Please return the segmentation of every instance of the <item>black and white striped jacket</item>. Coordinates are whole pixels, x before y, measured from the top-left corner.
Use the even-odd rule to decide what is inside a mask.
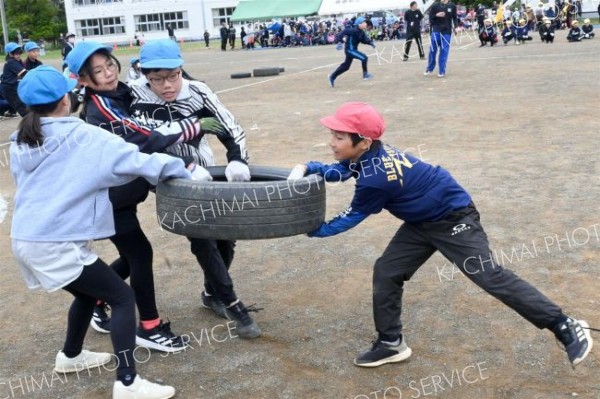
[[[175,101],[168,103],[159,98],[151,89],[146,78],[143,77],[129,83],[132,89],[133,100],[131,105],[132,113],[139,118],[144,118],[149,125],[155,124],[159,125],[165,122],[175,122],[191,116],[196,116],[200,118],[209,117],[216,117],[225,128],[226,134],[216,136],[226,148],[228,162],[237,161],[248,162],[245,134],[242,128],[231,113],[220,101],[214,92],[205,84],[201,82],[182,79],[182,88]],[[192,156],[197,163],[203,166],[209,166],[214,165],[214,157],[206,137],[202,137],[194,143],[184,143],[176,144],[168,148],[167,151],[179,156]]]

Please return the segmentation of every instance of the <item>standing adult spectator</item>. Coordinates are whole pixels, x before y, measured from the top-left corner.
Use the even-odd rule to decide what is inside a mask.
[[[246,49],[246,38],[247,34],[244,27],[243,26],[241,27],[240,38],[243,50],[244,49]]]
[[[599,3],[597,11],[599,16],[600,19],[600,3]]]
[[[477,20],[478,30],[480,32],[484,24],[485,14],[485,7],[481,4],[479,4],[477,9],[476,10],[476,16]]]
[[[236,30],[234,26],[231,23],[229,26],[228,36],[229,34],[229,42],[231,50],[233,50],[235,47],[236,34]]]
[[[71,33],[67,33],[64,44],[63,45],[61,53],[63,57],[63,60],[65,60],[70,51],[74,48],[75,44],[75,34]]]
[[[226,51],[226,48],[229,35],[229,30],[227,27],[225,22],[223,22],[221,28],[220,28],[221,48],[222,51]]]
[[[420,59],[424,59],[425,57],[421,39],[421,22],[424,17],[422,13],[418,8],[416,0],[410,3],[410,9],[405,12],[404,17],[406,24],[406,39],[404,51],[403,61],[408,61],[410,49],[413,41],[416,43],[419,53]]]
[[[176,41],[176,37],[174,33],[174,29],[170,23],[167,23],[166,26],[166,30],[167,28],[168,35],[171,40]]]
[[[284,23],[283,25],[284,35],[284,40],[285,46],[290,46],[291,44],[292,31],[291,27],[288,23]]]
[[[429,75],[435,68],[438,49],[440,49],[438,72],[438,77],[444,77],[446,72],[446,65],[449,54],[452,33],[458,25],[458,19],[456,5],[448,0],[440,0],[440,2],[434,4],[430,10],[430,25],[432,29],[428,63],[427,67],[424,74]]]

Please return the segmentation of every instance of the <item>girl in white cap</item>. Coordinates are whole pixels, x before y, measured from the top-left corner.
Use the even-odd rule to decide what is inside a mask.
[[[64,347],[56,356],[55,372],[68,373],[101,366],[109,363],[114,355],[116,362],[116,380],[113,387],[113,398],[164,399],[173,397],[176,389],[150,382],[137,375],[133,351],[135,347],[135,302],[133,290],[95,254],[90,245],[93,240],[109,237],[114,234],[114,223],[108,193],[110,187],[127,183],[140,176],[155,184],[160,180],[192,177],[182,161],[162,154],[147,155],[139,152],[138,148],[97,127],[87,124],[78,118],[69,116],[71,107],[69,93],[77,84],[50,66],[41,66],[28,73],[19,86],[18,94],[31,111],[20,121],[19,130],[11,135],[10,159],[11,171],[16,184],[15,206],[11,231],[13,253],[21,268],[22,275],[30,289],[42,288],[52,292],[63,289],[75,297],[68,314],[67,331]],[[83,343],[97,298],[101,298],[111,305],[113,312],[111,336],[115,355],[82,350]]]

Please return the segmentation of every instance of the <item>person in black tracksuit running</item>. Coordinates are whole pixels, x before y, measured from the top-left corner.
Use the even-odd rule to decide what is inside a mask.
[[[333,73],[328,76],[329,84],[333,88],[335,83],[335,79],[340,75],[348,71],[354,59],[360,60],[362,64],[363,80],[369,80],[374,76],[369,73],[367,68],[368,56],[357,49],[359,44],[361,43],[376,47],[372,40],[366,35],[365,31],[369,23],[363,16],[356,18],[353,26],[348,25],[336,38],[335,42],[339,44],[337,48],[340,49],[345,36],[345,60]]]
[[[405,44],[403,60],[408,61],[410,49],[413,41],[416,43],[419,53],[420,59],[424,59],[425,57],[421,39],[421,22],[424,17],[422,13],[418,8],[416,0],[410,3],[410,10],[406,11],[404,15],[406,26],[406,42]]]
[[[317,162],[296,165],[287,180],[299,179],[308,174],[317,174],[329,181],[341,182],[354,178],[356,182],[354,196],[348,209],[332,220],[324,223],[315,231],[308,233],[309,237],[328,237],[345,232],[361,223],[369,216],[385,210],[403,221],[382,255],[375,263],[373,273],[373,309],[375,326],[379,336],[372,347],[359,355],[354,362],[357,366],[370,367],[406,360],[412,353],[402,333],[401,311],[404,285],[431,256],[438,251],[455,265],[468,278],[488,293],[508,306],[538,328],[552,331],[565,348],[570,362],[577,366],[589,353],[593,345],[587,322],[567,317],[558,306],[530,284],[496,262],[492,255],[487,236],[482,226],[479,213],[467,191],[444,168],[431,165],[380,140],[385,130],[385,123],[378,111],[368,104],[354,102],[341,105],[333,115],[321,119],[321,123],[331,130],[331,146],[337,162],[327,165]]]

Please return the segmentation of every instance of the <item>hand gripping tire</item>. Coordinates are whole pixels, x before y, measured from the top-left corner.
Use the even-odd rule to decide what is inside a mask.
[[[213,178],[213,182],[200,182],[184,179],[175,179],[159,183],[156,190],[157,217],[161,228],[176,234],[197,238],[230,240],[245,239],[262,239],[284,237],[307,233],[317,229],[325,219],[326,193],[323,177],[316,175],[310,175],[294,181],[286,181],[291,169],[262,166],[250,166],[252,182],[226,182],[224,166],[207,167]]]
[[[274,76],[279,75],[280,71],[280,67],[265,67],[261,68],[258,68],[253,70],[253,76],[255,77],[259,77]]]

